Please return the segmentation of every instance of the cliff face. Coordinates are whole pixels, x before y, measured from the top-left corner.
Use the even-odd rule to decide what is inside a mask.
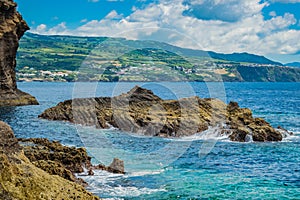
[[[38,104],[37,100],[32,96],[17,89],[15,69],[16,65],[16,55],[19,44],[19,40],[23,35],[29,28],[26,23],[23,19],[21,15],[16,11],[17,4],[10,0],[0,0],[0,106],[5,106],[10,105],[14,106],[17,105],[21,105]]]

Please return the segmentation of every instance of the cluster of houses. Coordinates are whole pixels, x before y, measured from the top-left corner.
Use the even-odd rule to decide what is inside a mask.
[[[18,70],[16,74],[17,78],[17,81],[70,81],[70,77],[73,77],[75,72],[69,71],[63,70],[65,71],[57,71],[39,70],[35,70],[34,68],[25,67],[21,70]]]

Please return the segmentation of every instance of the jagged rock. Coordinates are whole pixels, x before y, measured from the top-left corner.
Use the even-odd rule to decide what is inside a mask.
[[[19,44],[19,40],[23,35],[29,28],[26,23],[23,19],[21,15],[16,11],[17,4],[11,0],[0,0],[0,64],[0,106],[10,106],[29,105],[33,105],[38,104],[37,100],[32,96],[28,94],[17,89],[15,69],[16,65],[16,55]]]
[[[114,158],[112,163],[108,166],[108,171],[114,173],[118,173],[123,174],[125,173],[124,168],[124,161],[121,160],[117,158]]]
[[[93,174],[93,171],[92,170],[102,170],[107,171],[112,173],[121,174],[125,174],[124,163],[124,161],[117,158],[114,158],[112,162],[109,166],[106,166],[102,164],[100,164],[96,166],[92,166],[91,170],[91,173],[89,170],[89,173]]]
[[[233,130],[233,132],[230,136],[230,139],[234,141],[245,141],[245,139],[247,135],[251,135],[253,141],[265,142],[266,141],[281,141],[283,137],[281,132],[275,129],[267,122],[264,119],[260,118],[254,118],[252,117],[252,113],[250,109],[242,108],[240,108],[236,102],[230,102],[227,107],[228,115],[228,122],[227,122]]]
[[[179,137],[192,135],[196,133],[200,133],[212,127],[218,127],[221,135],[224,134],[228,135],[231,140],[243,142],[253,139],[253,141],[281,141],[284,130],[279,131],[275,129],[267,122],[263,119],[259,118],[254,118],[250,109],[246,108],[240,108],[236,102],[231,102],[227,105],[219,99],[202,99],[198,97],[193,97],[176,100],[162,100],[151,91],[137,86],[125,94],[110,98],[109,97],[97,98],[87,98],[68,100],[60,103],[56,106],[45,110],[39,117],[51,120],[63,120],[78,124],[89,126],[95,126],[98,128],[107,128],[112,126],[124,131],[145,135],[167,137]]]
[[[41,138],[31,138],[29,139],[19,139],[20,143],[23,147],[26,157],[28,157],[31,162],[36,162],[42,164],[38,161],[43,161],[43,165],[49,164],[52,165],[62,166],[73,173],[81,173],[85,170],[83,167],[87,168],[91,168],[91,157],[89,156],[84,148],[80,148],[70,147],[64,146],[57,141],[51,142],[47,139]]]
[[[65,179],[59,176],[54,176],[39,168],[32,164],[26,156],[25,156],[21,147],[18,143],[11,129],[7,124],[0,122],[0,139],[1,143],[0,148],[0,199],[6,199],[4,200],[15,199],[21,200],[36,199],[80,199],[95,200],[99,198],[88,192],[80,185]],[[37,161],[36,165],[43,165],[42,161]]]

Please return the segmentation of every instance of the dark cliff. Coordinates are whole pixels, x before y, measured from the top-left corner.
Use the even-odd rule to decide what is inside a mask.
[[[14,106],[23,105],[38,104],[37,100],[32,96],[28,94],[17,89],[15,69],[16,65],[16,56],[17,50],[19,46],[19,40],[23,35],[29,28],[25,21],[24,21],[22,17],[16,10],[17,4],[11,0],[0,0],[0,106]]]

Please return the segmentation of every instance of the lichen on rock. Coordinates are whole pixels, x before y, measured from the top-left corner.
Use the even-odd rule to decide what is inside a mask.
[[[34,164],[24,155],[22,147],[18,144],[18,140],[14,137],[14,133],[8,125],[0,121],[0,138],[1,142],[0,149],[0,199],[6,199],[4,200],[14,199],[23,200],[34,199],[38,200],[47,199],[82,199],[93,200],[100,199],[91,193],[85,190],[83,186],[57,175],[52,175],[38,167],[39,165],[43,165],[42,161],[36,161],[40,163]]]

